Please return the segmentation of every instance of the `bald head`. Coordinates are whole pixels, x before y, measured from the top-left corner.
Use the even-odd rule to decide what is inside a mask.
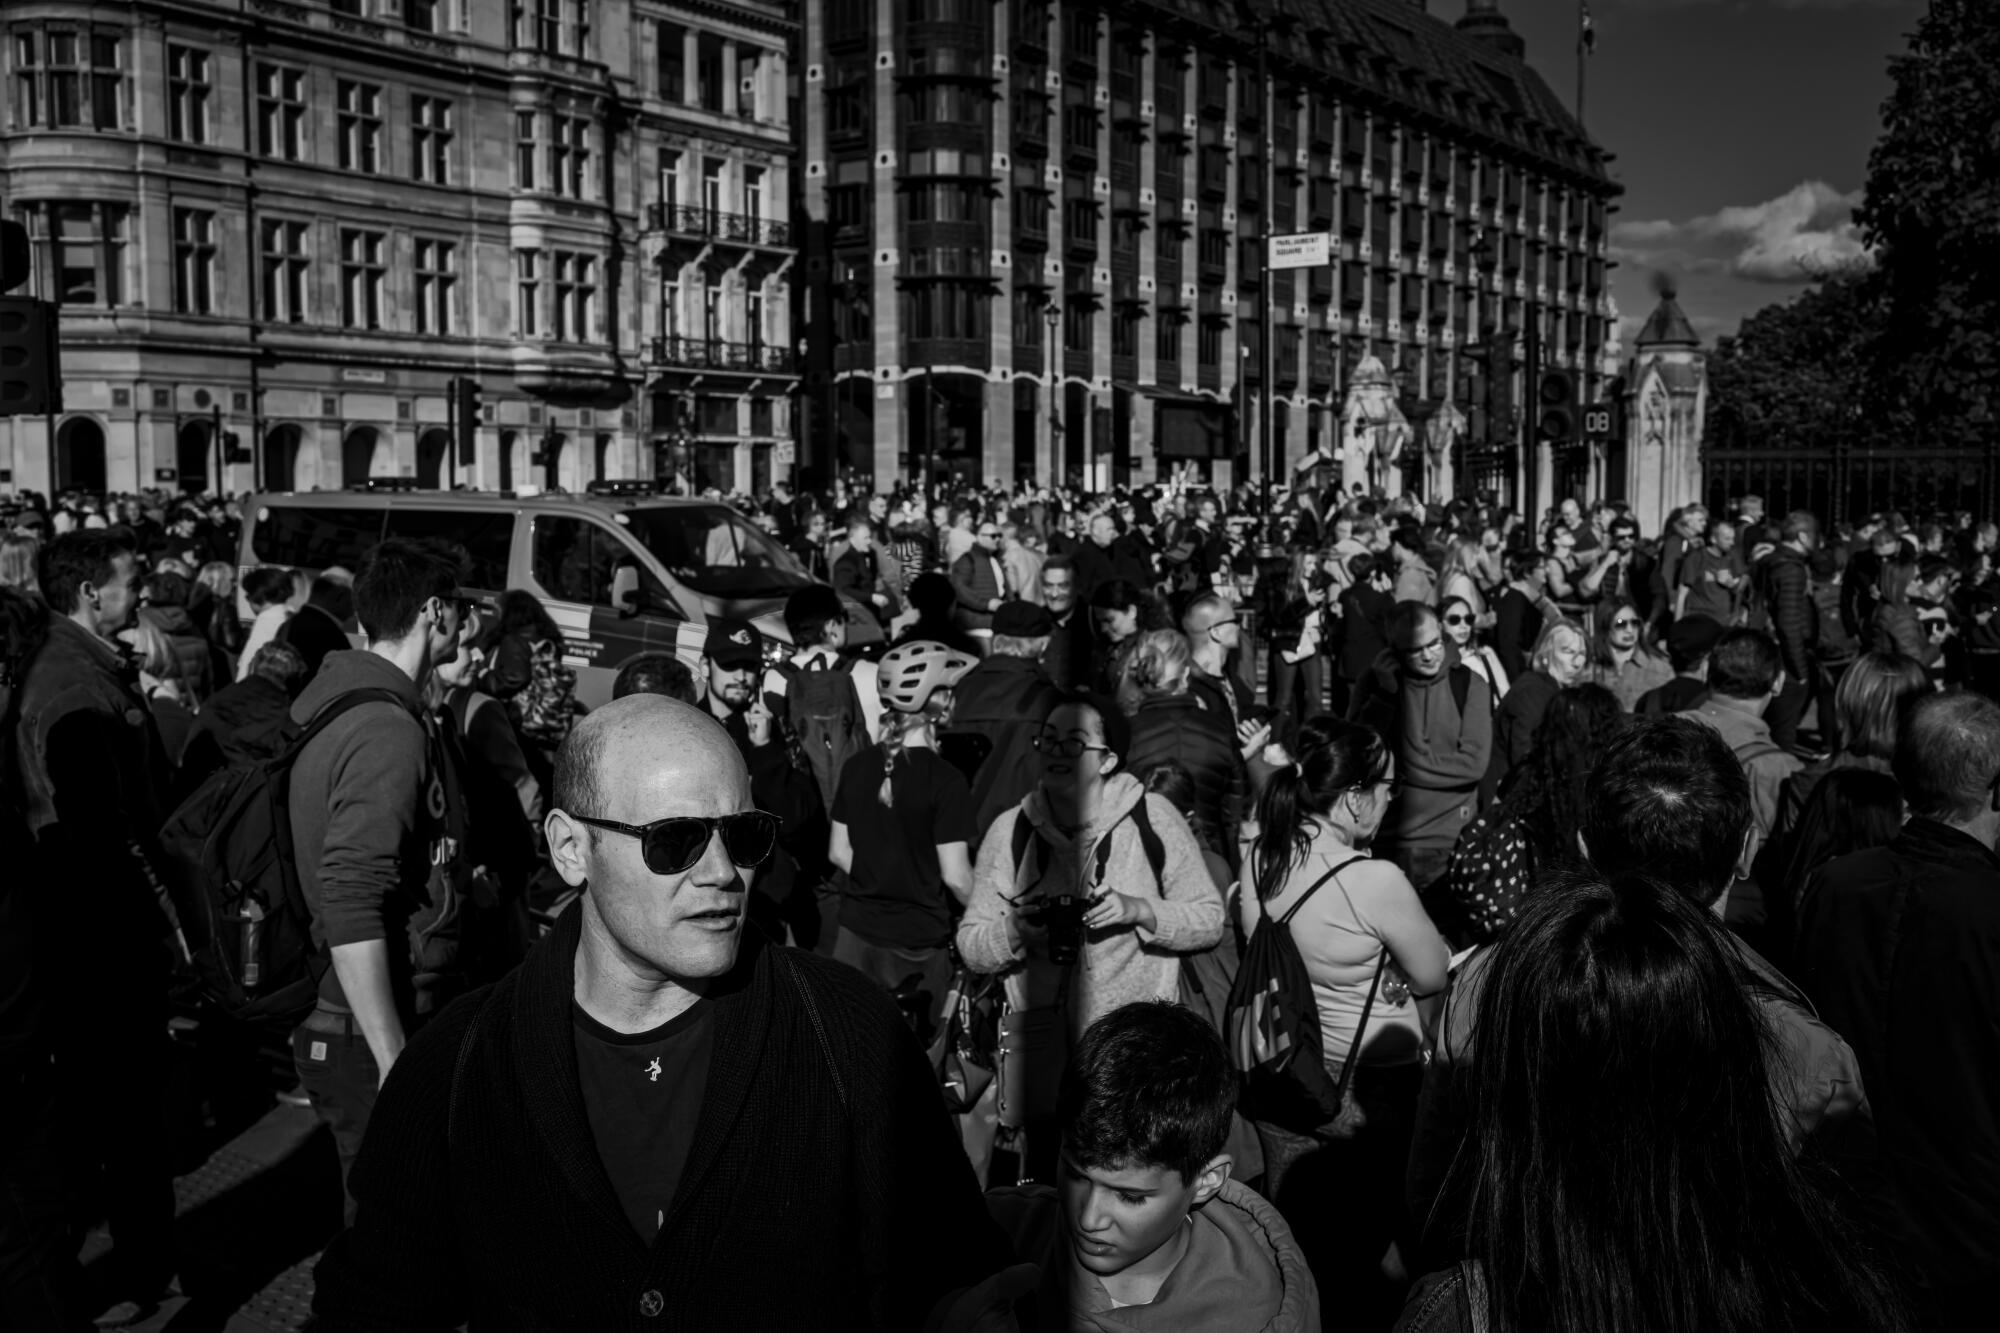
[[[610,817],[605,804],[614,791],[635,787],[642,772],[659,780],[694,784],[691,788],[747,785],[747,774],[739,750],[722,726],[704,710],[664,695],[633,694],[609,703],[580,718],[560,747],[554,761],[552,808],[595,817]]]
[[[1235,613],[1229,603],[1221,597],[1212,593],[1199,596],[1191,602],[1184,612],[1182,622],[1183,632],[1196,641],[1217,623],[1232,619]]]

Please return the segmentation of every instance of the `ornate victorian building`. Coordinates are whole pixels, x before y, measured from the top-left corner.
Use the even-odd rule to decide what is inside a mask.
[[[12,0],[0,9],[0,203],[36,237],[31,294],[61,304],[65,414],[0,422],[0,464],[17,487],[331,488],[385,475],[491,487],[580,486],[594,479],[651,475],[665,451],[705,484],[748,488],[785,464],[792,428],[790,53],[798,37],[790,5],[762,0],[136,0],[132,3]],[[460,458],[446,429],[449,382],[462,376],[480,386],[474,450]]]
[[[1668,289],[1636,337],[1629,371],[1622,476],[1613,478],[1608,492],[1627,500],[1646,534],[1662,532],[1667,514],[1703,499],[1702,443],[1707,403],[1706,355],[1691,323],[1678,305],[1673,291]]]
[[[1519,393],[1478,393],[1461,348],[1518,338],[1538,319],[1543,367],[1574,369],[1590,402],[1616,364],[1615,315],[1606,280],[1606,217],[1617,190],[1597,149],[1525,60],[1524,46],[1491,0],[1471,0],[1455,25],[1416,0],[807,0],[803,7],[801,207],[811,464],[891,477],[930,468],[985,478],[1147,479],[1189,461],[1221,481],[1244,476],[1262,384],[1260,257],[1265,233],[1330,233],[1331,264],[1271,275],[1273,434],[1281,461],[1338,444],[1353,371],[1372,357],[1385,369],[1411,440],[1442,436],[1453,451],[1506,439]],[[1512,471],[1506,449],[1463,459],[1496,474]],[[1414,474],[1427,465],[1420,445],[1397,462]]]

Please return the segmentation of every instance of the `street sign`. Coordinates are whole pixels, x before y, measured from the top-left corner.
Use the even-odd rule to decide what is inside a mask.
[[[1275,271],[1325,266],[1330,263],[1330,234],[1325,232],[1272,235],[1269,239],[1269,268]]]
[[[1613,436],[1613,414],[1611,406],[1607,404],[1586,405],[1583,411],[1584,436],[1592,442],[1608,441]]]

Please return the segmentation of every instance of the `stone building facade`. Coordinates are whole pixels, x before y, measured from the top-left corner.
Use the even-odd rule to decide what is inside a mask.
[[[1544,366],[1573,368],[1591,402],[1617,367],[1616,316],[1606,278],[1607,215],[1618,192],[1606,160],[1532,68],[1495,0],[1470,0],[1456,23],[1428,12],[1425,0],[803,0],[801,192],[810,464],[887,478],[931,470],[990,480],[1069,478],[1096,484],[1151,479],[1184,462],[1223,482],[1245,475],[1261,386],[1260,241],[1265,232],[1331,234],[1331,264],[1272,275],[1273,434],[1280,459],[1338,448],[1339,420],[1353,370],[1375,357],[1391,375],[1416,438],[1445,404],[1468,413],[1474,457],[1496,476],[1518,464],[1517,450],[1478,451],[1520,427],[1485,405],[1520,395],[1477,393],[1461,349],[1540,319]]]
[[[684,467],[702,484],[746,488],[788,467],[796,380],[791,308],[791,5],[760,0],[141,0],[120,4],[12,0],[0,15],[0,206],[34,233],[35,275],[27,292],[61,304],[65,411],[54,419],[0,420],[0,463],[16,488],[329,488],[387,476],[491,488],[566,487]],[[462,376],[480,385],[476,448],[462,459],[446,431],[449,383]]]

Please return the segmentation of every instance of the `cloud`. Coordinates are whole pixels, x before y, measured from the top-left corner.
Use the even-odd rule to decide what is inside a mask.
[[[1751,282],[1782,285],[1808,283],[1828,269],[1869,259],[1853,214],[1862,192],[1840,192],[1824,181],[1807,181],[1776,197],[1757,204],[1732,206],[1682,222],[1658,219],[1619,221],[1611,234],[1613,255],[1621,264],[1682,274],[1725,274]]]

